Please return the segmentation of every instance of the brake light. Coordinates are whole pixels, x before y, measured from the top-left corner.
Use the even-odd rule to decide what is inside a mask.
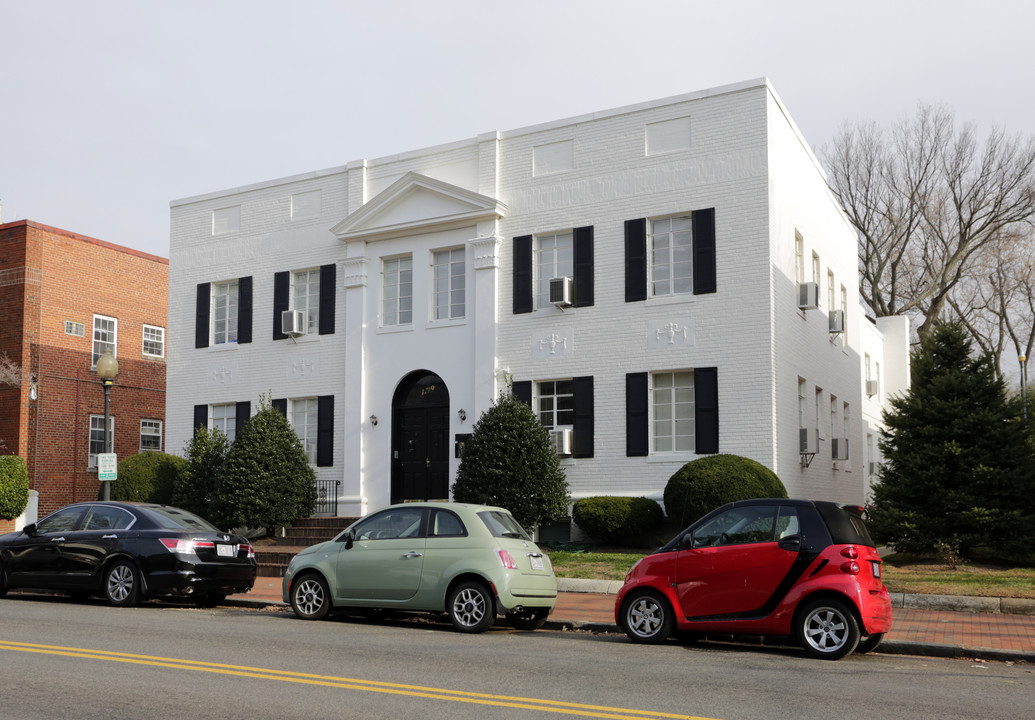
[[[508,569],[517,569],[517,565],[515,561],[508,551],[500,549],[498,552],[499,557],[504,567]]]
[[[843,563],[840,567],[841,571],[847,574],[856,575],[860,573],[860,567],[858,563],[853,561]]]
[[[847,546],[840,551],[840,554],[844,557],[850,560],[854,560],[858,559],[859,555],[858,550],[853,546]]]
[[[255,554],[252,546],[250,545],[242,544],[239,548],[247,550],[247,559],[251,559],[255,558]]]
[[[198,548],[205,548],[214,549],[216,543],[209,541],[205,541],[189,540],[177,538],[160,538],[159,541],[171,552],[179,554],[194,554]]]

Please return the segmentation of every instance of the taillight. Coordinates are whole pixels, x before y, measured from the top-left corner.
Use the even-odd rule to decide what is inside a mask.
[[[255,558],[255,554],[252,545],[242,544],[239,548],[247,550],[247,559],[251,559]]]
[[[160,538],[159,541],[171,552],[179,554],[194,554],[198,548],[203,548],[214,549],[216,543],[209,541],[190,540],[175,538]]]
[[[841,571],[848,574],[855,575],[860,574],[860,567],[858,563],[853,561],[843,563],[840,567]]]
[[[850,560],[854,560],[858,559],[859,555],[858,550],[853,546],[848,546],[840,550],[840,554],[844,557]]]
[[[517,565],[515,561],[508,551],[501,549],[497,552],[504,567],[508,569],[517,569]]]

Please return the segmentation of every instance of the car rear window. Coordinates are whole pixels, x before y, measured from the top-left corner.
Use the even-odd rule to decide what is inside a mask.
[[[516,538],[526,540],[532,540],[516,520],[509,513],[498,511],[482,511],[477,514],[494,537],[501,537]]]
[[[875,547],[862,518],[862,508],[855,506],[840,506],[833,503],[823,503],[817,502],[816,507],[828,527],[833,544],[857,544],[871,547]]]
[[[174,530],[178,529],[221,532],[214,526],[202,518],[190,512],[169,506],[161,506],[159,507],[149,507],[145,509],[158,528]]]

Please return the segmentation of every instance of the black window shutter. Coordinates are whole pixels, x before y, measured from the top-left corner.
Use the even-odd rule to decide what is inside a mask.
[[[336,275],[336,267],[334,263],[320,266],[319,328],[319,335],[333,334],[335,330]]]
[[[281,316],[283,312],[290,309],[290,301],[289,297],[290,289],[290,274],[287,270],[274,273],[273,304],[273,325],[272,340],[279,340],[288,338],[282,331]]]
[[[252,310],[253,306],[252,283],[252,276],[239,278],[238,284],[239,290],[238,305],[238,344],[252,343]]]
[[[648,417],[648,375],[645,371],[640,373],[630,373],[626,375],[626,454],[630,457],[647,456],[649,452]]]
[[[575,228],[573,233],[574,247],[574,299],[573,306],[578,307],[585,307],[594,305],[594,229],[592,225],[587,227]]]
[[[719,430],[717,368],[712,367],[694,369],[695,418],[696,454],[714,454],[719,452]]]
[[[199,283],[197,287],[196,314],[196,348],[204,348],[209,346],[209,325],[210,303],[211,292],[210,283]]]
[[[287,399],[272,399],[271,402],[271,406],[286,418],[287,416]]]
[[[532,405],[532,385],[531,381],[512,382],[512,390],[515,397],[520,401],[531,407]]]
[[[647,258],[646,219],[625,220],[625,302],[644,301],[647,297]]]
[[[236,418],[235,432],[235,436],[240,436],[244,426],[250,419],[251,415],[251,410],[250,401],[242,401],[236,403],[236,410],[235,414]]]
[[[208,405],[194,405],[194,416],[193,427],[195,431],[200,428],[207,428],[208,424]]]
[[[532,263],[532,235],[514,237],[513,244],[513,314],[531,313],[533,309]]]
[[[322,467],[333,466],[334,415],[334,395],[318,396],[317,457],[317,466]]]
[[[692,218],[693,270],[693,295],[716,293],[716,262],[715,213],[714,208],[693,211]]]
[[[594,411],[593,376],[586,376],[573,378],[573,396],[575,408],[573,430],[573,458],[590,458],[594,456]]]

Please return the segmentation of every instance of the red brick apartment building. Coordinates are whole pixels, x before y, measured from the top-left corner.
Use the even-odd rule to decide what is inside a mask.
[[[120,459],[147,449],[165,451],[164,439],[168,290],[168,260],[67,231],[25,220],[0,224],[0,350],[21,367],[21,386],[0,385],[0,454],[20,454],[27,462],[31,488],[39,493],[39,517],[71,502],[97,498],[99,489],[95,456],[104,450],[104,393],[93,364],[106,348],[113,350],[120,367],[109,397],[114,451]]]

